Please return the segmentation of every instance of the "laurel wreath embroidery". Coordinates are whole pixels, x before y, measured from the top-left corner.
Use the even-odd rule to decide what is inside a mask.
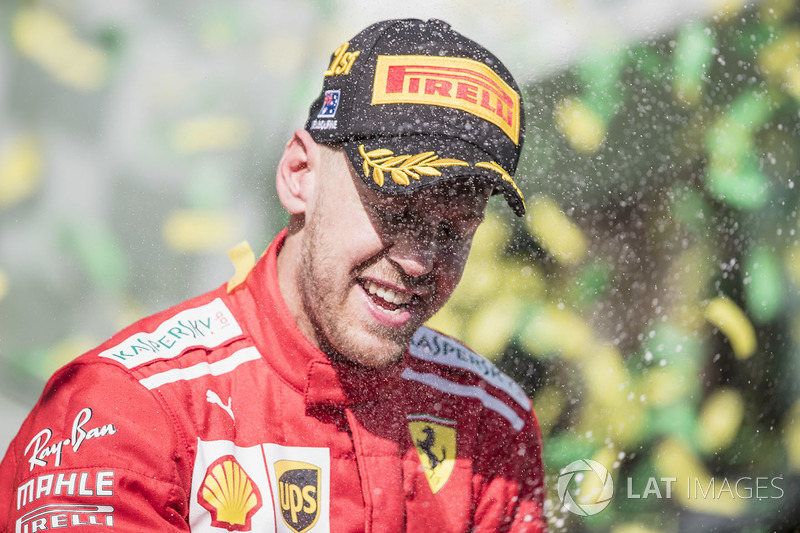
[[[524,195],[518,187],[511,176],[496,162],[492,161],[493,162],[480,162],[475,164],[476,167],[481,168],[492,170],[500,174],[502,179],[507,182],[511,184],[513,188],[522,201],[524,206]]]
[[[401,185],[408,186],[411,179],[420,180],[420,175],[427,176],[438,176],[442,173],[436,167],[463,166],[470,166],[467,162],[456,159],[441,159],[432,151],[425,152],[414,155],[394,155],[394,151],[387,149],[377,149],[365,152],[364,145],[359,145],[359,151],[364,159],[363,168],[365,177],[369,177],[371,172],[373,181],[379,186],[383,188],[386,173],[388,173],[393,181]]]

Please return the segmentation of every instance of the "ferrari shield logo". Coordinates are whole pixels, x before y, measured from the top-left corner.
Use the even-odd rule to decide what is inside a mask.
[[[275,474],[278,481],[278,489],[280,497],[280,504],[281,516],[288,527],[297,533],[304,533],[315,525],[319,517],[320,505],[321,471],[319,467],[304,462],[285,460],[275,462]]]
[[[407,418],[412,441],[418,453],[426,477],[431,489],[434,494],[441,490],[449,479],[455,465],[456,451],[456,434],[455,421],[448,420],[422,414],[423,415],[408,415]]]

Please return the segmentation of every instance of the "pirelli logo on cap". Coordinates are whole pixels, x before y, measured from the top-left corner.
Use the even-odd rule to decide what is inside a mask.
[[[497,125],[515,144],[519,144],[520,116],[520,96],[490,68],[482,63],[468,58],[416,56],[384,56],[377,58],[372,104],[409,103],[425,104],[460,109]]]

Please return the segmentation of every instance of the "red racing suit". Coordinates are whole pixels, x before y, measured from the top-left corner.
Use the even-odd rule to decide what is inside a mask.
[[[448,337],[424,327],[416,332],[401,363],[378,370],[330,360],[300,333],[282,299],[277,281],[276,258],[286,232],[278,236],[244,281],[229,291],[225,286],[137,322],[55,373],[0,464],[0,531],[30,533],[64,529],[85,532],[195,531],[313,532],[478,531],[545,531],[541,436],[529,399],[514,382],[489,362]]]

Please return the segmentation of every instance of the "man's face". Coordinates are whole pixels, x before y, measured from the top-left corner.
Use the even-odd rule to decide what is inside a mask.
[[[367,366],[382,367],[397,361],[403,354],[413,333],[447,301],[461,277],[475,231],[483,219],[491,190],[490,186],[463,181],[458,186],[440,185],[407,195],[393,196],[379,194],[368,188],[354,172],[342,151],[323,147],[323,165],[315,198],[307,210],[298,285],[304,316],[298,318],[298,325],[314,343],[330,356],[341,357]]]

